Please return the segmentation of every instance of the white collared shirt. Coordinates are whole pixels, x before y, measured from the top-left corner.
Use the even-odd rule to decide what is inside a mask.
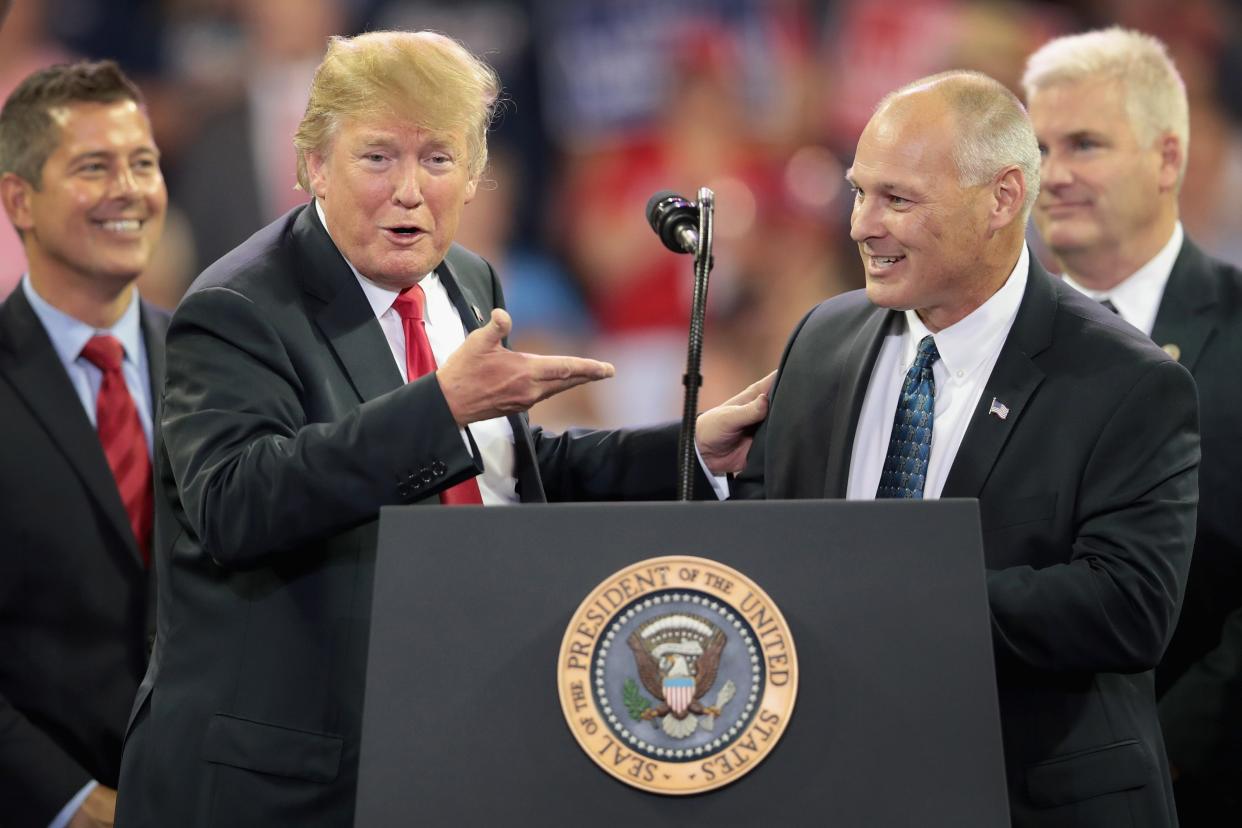
[[[476,478],[484,505],[501,505],[517,503],[515,468],[514,432],[506,417],[471,423],[468,431],[474,438],[484,465],[484,472]],[[438,275],[432,272],[420,280],[426,299],[424,314],[425,327],[437,365],[443,364],[455,350],[464,343],[466,335],[463,323]],[[379,322],[403,380],[408,381],[406,373],[406,342],[401,318],[391,306],[399,293],[380,286],[360,274],[346,259]],[[314,205],[327,232],[329,226],[317,199]],[[461,438],[469,446],[466,428],[460,430]]]
[[[938,499],[978,402],[1018,312],[1028,279],[1030,258],[1025,246],[1004,285],[976,310],[933,336],[940,358],[933,365],[935,396],[931,451],[924,489],[924,499]],[[848,477],[847,499],[875,499],[889,442],[900,392],[923,337],[931,334],[914,311],[908,310],[901,328],[886,335],[872,373],[855,432]]]
[[[1066,273],[1062,278],[1069,286],[1098,301],[1110,300],[1123,319],[1149,336],[1152,332],[1164,291],[1185,238],[1183,227],[1180,221],[1175,224],[1172,235],[1162,249],[1136,272],[1108,291],[1099,291],[1084,287]]]

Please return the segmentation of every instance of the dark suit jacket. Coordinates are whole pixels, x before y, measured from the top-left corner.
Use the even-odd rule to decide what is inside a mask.
[[[97,436],[40,321],[18,287],[0,307],[0,526],[4,538],[0,561],[0,785],[0,818],[6,826],[44,826],[91,779],[116,787],[125,725],[146,662],[149,623],[148,580],[124,507]],[[143,305],[141,315],[153,393],[162,385],[164,332],[169,321],[162,311]]]
[[[979,498],[1012,820],[1022,826],[1164,826],[1176,823],[1157,717],[1151,675],[1171,632],[1193,541],[1199,454],[1195,391],[1190,375],[1132,327],[1051,277],[1034,261],[1018,315],[983,391],[948,476],[942,497]],[[884,333],[902,322],[896,312],[874,307],[860,290],[825,302],[806,317],[787,346],[769,409],[736,490],[739,496],[777,498],[845,497],[855,427]],[[1005,419],[988,413],[993,397],[1010,408]]]
[[[404,385],[380,326],[350,270],[310,208],[299,208],[261,231],[201,275],[174,315],[168,338],[168,370],[159,471],[170,495],[178,500],[175,524],[157,528],[160,611],[157,643],[125,748],[117,824],[121,826],[348,826],[352,823],[378,514],[383,505],[437,502],[437,493],[482,469],[466,449],[433,375]],[[676,429],[548,436],[514,416],[516,474],[522,501],[672,498],[675,493]],[[483,259],[455,246],[437,270],[468,328],[503,303],[498,280]]]
[[[1193,665],[1161,699],[1160,714],[1170,758],[1181,774],[1176,786],[1179,814],[1183,824],[1218,825],[1224,815],[1236,815],[1242,807],[1242,698],[1242,609],[1238,609],[1226,619],[1217,647]]]
[[[1207,787],[1190,785],[1190,776],[1217,776],[1225,789],[1242,786],[1242,755],[1235,754],[1228,771],[1218,762],[1213,762],[1198,748],[1229,724],[1211,721],[1217,703],[1213,694],[1194,691],[1207,675],[1218,675],[1224,663],[1239,663],[1217,655],[1211,664],[1199,663],[1220,642],[1227,617],[1242,610],[1242,475],[1242,429],[1238,425],[1242,393],[1242,270],[1206,256],[1196,245],[1186,239],[1171,272],[1151,335],[1158,346],[1177,345],[1180,362],[1193,373],[1199,392],[1203,457],[1200,473],[1200,503],[1196,541],[1181,614],[1171,643],[1156,673],[1161,715],[1171,759],[1187,778],[1178,784],[1179,808],[1190,805],[1189,799],[1209,797]],[[1236,632],[1232,643],[1225,641],[1223,648],[1238,647]],[[1236,731],[1235,747],[1242,739],[1242,731]],[[1205,726],[1210,732],[1194,732]]]

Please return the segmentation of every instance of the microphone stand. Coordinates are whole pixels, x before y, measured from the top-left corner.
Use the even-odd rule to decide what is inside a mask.
[[[679,467],[678,500],[683,501],[693,500],[694,468],[697,462],[695,435],[699,389],[702,383],[701,368],[703,333],[709,275],[713,265],[712,251],[714,207],[714,192],[703,186],[698,192],[699,221],[698,236],[699,240],[694,257],[694,282],[690,322],[686,369],[682,382],[685,387],[683,418],[679,441]]]

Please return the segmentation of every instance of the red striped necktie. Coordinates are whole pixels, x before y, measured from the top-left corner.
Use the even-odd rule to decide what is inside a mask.
[[[406,341],[406,355],[407,381],[412,381],[437,369],[437,364],[425,328],[424,308],[425,304],[425,295],[421,286],[416,284],[400,293],[392,306],[402,320]],[[440,503],[447,505],[482,505],[482,499],[476,478],[472,477],[440,493]]]
[[[127,387],[122,369],[123,347],[114,336],[98,335],[88,341],[80,354],[102,371],[102,380],[96,403],[96,422],[99,439],[114,477],[134,535],[144,562],[149,564],[154,510],[151,467],[145,436],[135,403]]]

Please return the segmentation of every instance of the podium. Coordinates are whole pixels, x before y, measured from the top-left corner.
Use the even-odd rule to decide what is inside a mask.
[[[977,504],[972,500],[942,501],[801,501],[531,505],[507,508],[388,508],[382,512],[374,591],[355,825],[442,825],[754,826],[765,825],[896,826],[1006,826],[1009,822]],[[668,555],[690,555],[710,559],[742,572],[764,590],[782,611],[796,645],[799,675],[796,705],[781,741],[753,771],[726,787],[690,796],[663,796],[636,790],[606,775],[579,747],[565,720],[558,694],[557,657],[569,621],[582,600],[611,574],[639,560]]]

